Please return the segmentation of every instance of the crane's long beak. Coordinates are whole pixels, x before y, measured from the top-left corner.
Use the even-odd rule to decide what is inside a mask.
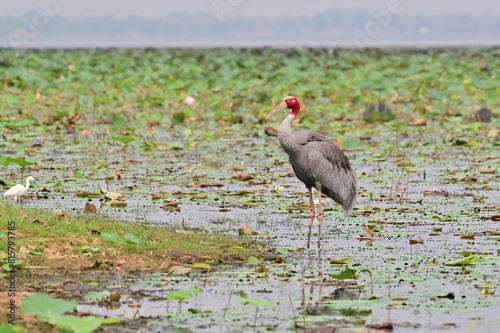
[[[34,184],[39,190],[40,188],[36,182],[34,181],[33,182]]]
[[[284,101],[278,105],[265,119],[266,120],[273,116],[274,114],[283,109],[288,108],[288,107],[285,101]]]

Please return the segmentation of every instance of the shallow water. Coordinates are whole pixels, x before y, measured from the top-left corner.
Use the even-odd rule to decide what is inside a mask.
[[[124,327],[149,331],[169,329],[206,332],[263,330],[288,331],[303,324],[303,304],[305,300],[307,327],[319,331],[331,331],[334,327],[349,329],[391,320],[399,333],[445,328],[454,332],[467,332],[477,326],[483,331],[494,332],[500,324],[497,314],[500,309],[498,296],[479,294],[482,289],[498,294],[498,237],[488,236],[486,230],[498,230],[498,224],[487,217],[498,213],[498,176],[480,174],[466,168],[466,162],[457,149],[446,150],[447,159],[436,166],[428,156],[415,154],[412,160],[418,172],[409,174],[409,189],[399,198],[407,181],[399,168],[395,173],[394,184],[400,176],[399,191],[391,190],[392,161],[374,161],[368,151],[347,152],[360,178],[361,188],[357,206],[351,217],[345,218],[329,199],[325,201],[325,218],[321,248],[317,248],[317,220],[314,224],[311,250],[305,250],[309,221],[307,191],[295,177],[283,177],[291,170],[275,140],[251,139],[239,144],[212,146],[199,141],[192,151],[171,153],[166,165],[145,169],[161,152],[147,158],[142,154],[132,155],[131,160],[145,159],[143,163],[131,163],[116,170],[93,170],[85,180],[65,178],[64,193],[51,192],[46,199],[29,199],[25,204],[42,208],[59,208],[79,215],[86,202],[95,203],[101,215],[197,232],[219,232],[237,236],[238,227],[250,226],[260,234],[258,238],[267,242],[270,249],[281,248],[288,250],[283,263],[268,262],[238,267],[214,267],[213,271],[181,277],[167,276],[166,272],[135,275],[125,279],[120,276],[104,277],[97,287],[85,287],[88,277],[74,277],[81,283],[64,289],[119,291],[123,296],[121,305],[116,309],[90,304],[78,306],[79,311],[107,317],[121,317],[121,327],[104,327],[104,331],[119,331]],[[329,264],[328,258],[351,258],[349,266],[358,270],[358,284],[363,287],[354,300],[323,299],[327,295],[355,284],[330,279],[329,273],[342,271],[344,267]],[[100,187],[126,194],[127,208],[108,208],[103,200],[74,197],[77,190],[95,191]],[[486,259],[486,263],[467,267],[464,273],[460,267],[443,266],[444,262],[460,259],[461,251],[468,251]],[[241,290],[251,298],[271,300],[275,309],[263,308],[256,314],[256,309],[239,303],[241,296],[231,293]],[[198,287],[204,290],[183,303],[165,301],[168,294],[180,289]],[[80,163],[85,156],[60,154],[55,164]],[[366,225],[375,225],[379,240],[361,240]],[[243,172],[255,176],[251,182],[240,182],[232,177]],[[179,210],[162,209],[164,201],[180,201]],[[115,171],[122,176],[122,181],[103,180]],[[253,272],[259,266],[269,267],[268,275]],[[189,194],[206,193],[207,199],[192,199]],[[165,193],[164,200],[151,200],[151,194]],[[470,233],[476,234],[473,240],[458,237]],[[279,195],[274,190],[276,185],[284,186]],[[261,180],[269,180],[268,184],[251,184]],[[240,161],[245,161],[245,171],[241,170]],[[225,155],[220,155],[216,149],[225,149]],[[371,271],[373,279],[360,268]],[[355,288],[346,293],[352,298]],[[418,244],[410,245],[410,240],[418,240]],[[235,159],[226,161],[228,154]],[[187,312],[191,307],[196,313]]]

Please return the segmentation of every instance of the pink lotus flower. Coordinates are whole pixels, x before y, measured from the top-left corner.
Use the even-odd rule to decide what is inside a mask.
[[[188,105],[188,106],[192,106],[194,105],[196,100],[195,99],[194,97],[188,96],[184,101],[184,103]]]
[[[36,98],[37,100],[41,98],[41,93],[39,92],[36,93]]]

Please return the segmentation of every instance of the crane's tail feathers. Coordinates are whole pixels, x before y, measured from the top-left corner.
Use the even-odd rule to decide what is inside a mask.
[[[357,176],[354,170],[352,170],[352,174],[351,172],[349,179],[350,177],[350,187],[349,185],[345,187],[345,192],[347,192],[342,203],[342,208],[343,212],[346,217],[349,216],[353,208],[356,204],[357,194],[358,196],[358,190],[359,184]]]
[[[351,169],[339,173],[335,182],[332,182],[331,188],[323,188],[324,193],[331,198],[338,204],[342,206],[343,214],[348,217],[356,203],[356,199],[358,194],[358,179],[355,171]]]
[[[344,203],[342,206],[342,210],[344,214],[345,217],[348,217],[350,214],[352,210],[356,203],[356,200],[354,200],[348,203]]]

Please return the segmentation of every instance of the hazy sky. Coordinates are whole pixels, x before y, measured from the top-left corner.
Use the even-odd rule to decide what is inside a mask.
[[[232,11],[224,11],[224,17],[249,16],[264,16],[268,17],[310,15],[325,11],[332,8],[347,9],[355,9],[380,10],[388,7],[389,1],[399,1],[403,9],[402,14],[414,14],[420,11],[426,14],[468,13],[474,15],[500,15],[500,0],[361,0],[349,1],[313,0],[167,0],[34,0],[0,0],[0,14],[22,15],[29,11],[41,9],[41,3],[65,3],[59,5],[60,10],[58,14],[65,16],[84,16],[112,14],[118,17],[123,17],[131,15],[137,15],[151,17],[163,16],[173,11],[183,11],[194,12],[199,11],[217,13],[216,3],[236,4],[231,6]]]

